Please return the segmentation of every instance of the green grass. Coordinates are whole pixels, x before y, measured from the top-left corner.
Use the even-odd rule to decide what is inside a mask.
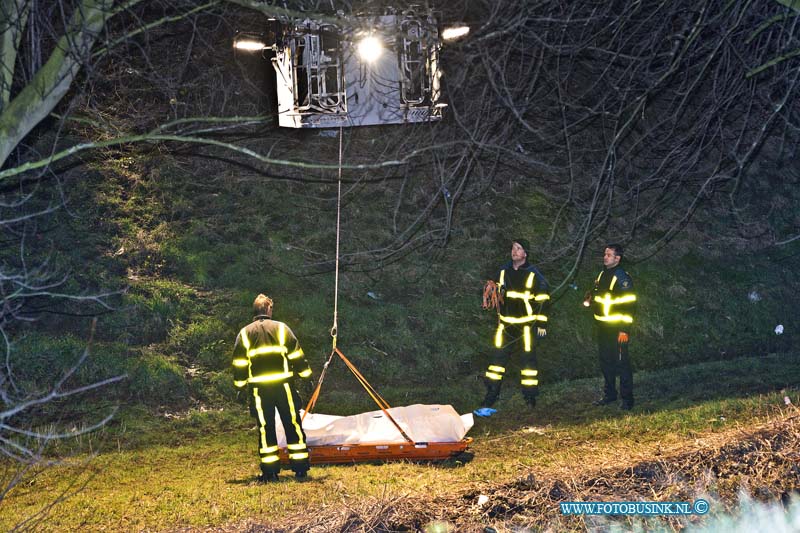
[[[690,447],[696,438],[752,426],[781,411],[785,394],[800,405],[800,357],[794,353],[686,366],[668,371],[639,372],[635,377],[638,405],[629,413],[612,406],[591,407],[601,382],[596,378],[546,384],[536,410],[527,409],[512,383],[498,404],[499,414],[489,419],[478,419],[472,431],[474,459],[468,463],[323,466],[312,468],[312,482],[297,484],[285,473],[276,490],[253,483],[257,469],[254,432],[243,406],[229,404],[218,410],[154,414],[140,407],[125,408],[109,426],[81,443],[83,450],[61,465],[48,467],[10,493],[0,506],[0,529],[7,530],[22,517],[31,515],[59,494],[71,494],[52,509],[38,531],[105,530],[158,530],[243,523],[247,519],[275,525],[328,505],[346,506],[348,502],[409,497],[427,498],[458,493],[481,483],[500,483],[533,473],[540,479],[553,479],[569,470],[573,475],[597,465],[630,460],[658,451],[665,453]],[[473,408],[483,391],[477,381],[410,390],[390,386],[381,391],[390,403],[452,403],[460,413]],[[342,392],[331,382],[329,391],[339,409],[318,409],[322,412],[372,410],[363,393]],[[715,388],[699,385],[716,379],[722,386]]]
[[[208,158],[201,167],[166,156],[118,154],[68,186],[72,210],[59,212],[30,253],[31,265],[52,253],[53,264],[72,275],[62,290],[74,293],[121,290],[108,300],[116,312],[69,303],[20,330],[28,336],[13,347],[9,361],[16,381],[25,391],[46,387],[84,350],[90,320],[79,315],[101,311],[91,358],[70,383],[81,384],[126,372],[129,378],[117,385],[41,411],[44,423],[65,413],[79,422],[91,418],[111,401],[125,406],[117,419],[99,433],[53,451],[69,451],[82,446],[106,451],[90,463],[89,488],[50,519],[136,530],[241,520],[253,511],[283,517],[303,509],[301,490],[287,483],[287,499],[266,500],[261,489],[246,483],[254,468],[249,421],[234,401],[228,363],[236,331],[250,320],[253,296],[262,291],[276,299],[275,317],[288,323],[298,336],[317,377],[330,351],[334,288],[335,186],[275,179]],[[638,405],[631,415],[587,405],[600,393],[591,317],[579,303],[600,267],[599,242],[591,245],[574,278],[577,288],[556,293],[539,359],[543,395],[537,410],[529,414],[513,384],[507,385],[499,405],[503,416],[479,422],[473,431],[479,458],[462,469],[412,465],[321,469],[320,492],[422,493],[436,487],[462,486],[494,474],[515,475],[521,467],[568,464],[597,445],[607,451],[628,431],[649,446],[660,441],[677,442],[696,433],[722,431],[738,420],[745,424],[770,412],[783,387],[798,386],[796,357],[768,355],[795,352],[800,276],[794,261],[800,242],[766,252],[706,249],[692,244],[693,235],[678,238],[658,256],[637,263],[636,243],[628,249],[628,269],[633,275],[640,301],[631,344]],[[509,186],[505,181],[456,210],[448,244],[430,243],[399,261],[381,266],[357,253],[384,246],[407,230],[438,186],[422,176],[348,187],[342,214],[342,256],[359,263],[342,269],[339,290],[339,346],[393,406],[414,403],[451,403],[462,413],[475,407],[484,393],[478,377],[487,365],[496,316],[479,308],[482,282],[507,260],[511,237],[531,240],[533,259],[555,287],[572,267],[572,257],[553,260],[548,241],[555,208],[523,180]],[[318,409],[335,415],[373,410],[373,405],[338,360],[329,373]],[[18,510],[34,510],[37,490],[15,492],[0,508],[5,526]],[[56,495],[81,467],[44,471],[35,481]],[[111,501],[107,520],[84,496],[96,487]],[[417,235],[439,229],[439,219],[410,232]],[[0,259],[14,261],[15,249],[0,250]],[[304,142],[327,149],[333,146],[315,138]],[[314,504],[337,501],[335,496],[318,496]],[[787,327],[781,338],[772,332],[778,322]],[[545,428],[544,435],[520,430],[525,427]],[[224,495],[209,504],[207,491]],[[755,303],[747,298],[753,290],[762,298]],[[294,150],[278,142],[275,150]],[[165,508],[174,500],[175,515]]]
[[[170,157],[120,155],[69,187],[74,213],[60,212],[47,238],[57,248],[60,265],[75,273],[70,282],[75,292],[125,287],[125,294],[111,299],[118,312],[101,315],[97,333],[99,340],[126,344],[129,358],[145,358],[155,354],[185,369],[186,388],[194,400],[207,402],[231,394],[218,388],[222,381],[212,375],[224,371],[236,331],[250,319],[252,298],[259,292],[269,293],[276,301],[275,316],[294,328],[316,372],[330,351],[334,274],[307,266],[333,258],[335,235],[335,186],[323,184],[298,184],[231,170],[227,164],[209,161],[199,169]],[[532,240],[532,257],[555,287],[571,266],[571,257],[551,261],[546,252],[554,207],[522,182],[492,190],[457,211],[448,247],[430,246],[377,270],[368,260],[341,272],[339,302],[339,344],[371,378],[392,385],[424,384],[433,373],[452,381],[467,380],[486,365],[496,318],[479,307],[482,282],[508,259],[509,239],[518,235]],[[730,252],[713,253],[676,243],[661,255],[637,264],[635,246],[629,250],[629,269],[634,278],[640,300],[631,353],[638,369],[652,369],[789,350],[793,343],[790,317],[800,314],[800,278],[790,258],[797,246],[764,253]],[[599,250],[589,249],[574,281],[578,287],[555,295],[546,339],[540,350],[540,371],[548,381],[589,377],[597,373],[591,318],[579,302],[600,267]],[[342,214],[342,254],[346,259],[368,247],[380,247],[395,238],[413,218],[417,204],[431,194],[431,182],[411,176],[401,195],[399,180],[349,188]],[[85,339],[89,321],[63,314],[30,326],[38,332],[59,339],[66,334]],[[776,324],[786,322],[787,332],[779,339],[772,332]],[[22,349],[22,359],[40,357],[35,350]],[[762,299],[752,304],[746,295],[755,289]]]

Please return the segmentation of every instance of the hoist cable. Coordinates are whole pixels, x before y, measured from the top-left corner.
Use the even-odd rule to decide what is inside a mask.
[[[341,206],[342,171],[343,153],[343,129],[340,125],[339,132],[339,154],[337,188],[337,207],[336,230],[335,267],[334,307],[333,316],[333,324],[330,332],[332,339],[332,353],[336,349],[338,329],[338,299],[339,273],[340,231]]]
[[[348,368],[386,416],[390,420],[406,441],[414,443],[400,425],[391,415],[388,411],[391,407],[377,391],[337,347],[338,323],[338,295],[340,259],[339,261],[340,241],[341,199],[342,169],[343,155],[343,128],[339,127],[339,159],[337,183],[337,203],[336,236],[335,277],[333,322],[330,332],[332,339],[332,350],[321,372],[319,380],[309,400],[301,420],[313,409],[319,396],[321,388],[325,375],[334,355],[338,355]]]

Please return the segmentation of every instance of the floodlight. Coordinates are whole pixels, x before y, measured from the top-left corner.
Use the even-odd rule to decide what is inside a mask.
[[[234,39],[234,48],[245,51],[260,51],[268,47],[264,42],[258,40],[251,37],[243,37]]]
[[[373,62],[379,58],[383,50],[383,45],[380,39],[374,36],[368,36],[359,41],[357,48],[359,56],[366,62]]]
[[[470,30],[469,26],[455,26],[451,27],[445,28],[442,32],[441,36],[443,40],[450,41],[458,39],[467,35]]]

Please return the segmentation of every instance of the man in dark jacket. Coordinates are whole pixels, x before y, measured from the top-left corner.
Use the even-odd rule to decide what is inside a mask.
[[[598,406],[615,402],[617,398],[616,377],[619,376],[619,387],[622,400],[622,409],[629,410],[634,406],[632,369],[628,349],[631,327],[636,300],[631,276],[620,265],[623,255],[623,247],[618,244],[609,244],[605,247],[603,261],[604,269],[596,278],[593,288],[586,296],[583,304],[593,310],[600,366],[604,379],[603,397],[593,403]]]
[[[473,412],[478,416],[491,416],[496,410],[491,407],[498,399],[508,360],[516,353],[522,353],[520,380],[523,395],[529,406],[535,407],[539,384],[536,352],[539,340],[545,337],[547,318],[545,311],[550,296],[548,283],[540,271],[529,262],[529,243],[524,239],[516,239],[512,242],[511,261],[502,266],[497,275],[496,284],[503,297],[498,309],[498,324],[494,337],[494,350],[491,361],[484,375],[486,394],[481,407]]]
[[[309,457],[305,434],[301,426],[300,399],[292,384],[292,379],[299,378],[310,384],[312,372],[296,337],[286,324],[271,319],[274,301],[260,293],[253,303],[255,316],[253,322],[241,329],[236,339],[233,354],[234,386],[247,392],[251,413],[257,420],[261,475],[260,480],[264,482],[277,481],[280,468],[279,450],[275,424],[275,410],[279,415],[287,438],[287,449],[291,467],[297,478],[306,478],[309,467]]]

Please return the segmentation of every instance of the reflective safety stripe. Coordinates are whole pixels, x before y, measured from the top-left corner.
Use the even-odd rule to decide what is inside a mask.
[[[615,298],[609,292],[603,296],[595,296],[594,301],[602,305],[602,315],[594,315],[595,319],[602,322],[617,322],[632,323],[633,319],[631,315],[620,313],[612,313],[612,307],[616,305],[634,302],[636,301],[636,294],[625,294]]]
[[[522,386],[538,386],[538,379],[522,379],[520,383],[521,383]]]
[[[285,325],[282,323],[280,323],[279,328],[279,345],[282,347],[286,346],[285,345],[285,340],[286,336],[285,331]]]
[[[487,371],[485,374],[485,377],[491,380],[499,381],[503,378],[502,374],[499,374]]]
[[[500,274],[500,278],[498,284],[499,287],[502,287],[504,284],[505,270],[501,270]]]
[[[308,446],[304,443],[300,443],[298,444],[288,444],[287,447],[288,450],[296,451],[299,450],[306,450]]]
[[[507,370],[503,367],[495,365],[489,365],[488,367],[488,371],[495,372],[502,374]]]
[[[501,348],[502,346],[503,333],[504,329],[504,325],[501,323],[499,323],[495,335],[494,343],[496,348]]]
[[[501,321],[510,324],[521,324],[530,322],[534,321],[547,322],[548,318],[543,315],[533,315],[522,317],[510,317],[502,315],[498,315]]]
[[[530,326],[526,325],[523,330],[524,348],[525,352],[531,352],[531,333]]]
[[[234,381],[234,385],[236,388],[240,388],[244,387],[247,383],[247,380],[242,380],[238,381]]]
[[[233,360],[233,366],[236,367],[242,368],[243,367],[247,367],[249,363],[250,362],[246,359],[238,359],[238,358]]]
[[[602,304],[607,305],[614,305],[636,301],[636,294],[626,294],[622,296],[614,298],[611,297],[611,294],[608,293],[604,296],[595,296],[595,301]]]
[[[527,315],[533,315],[533,310],[530,304],[530,300],[532,296],[529,290],[523,293],[516,291],[508,291],[506,294],[506,298],[515,299],[520,299],[524,301],[526,307],[526,311]]]
[[[301,453],[290,453],[289,455],[289,459],[292,460],[300,460],[308,458],[309,456],[308,452],[303,452]]]
[[[283,346],[262,346],[248,350],[248,357],[252,357],[258,355],[272,353],[282,354],[286,352],[286,348]]]
[[[614,287],[617,281],[617,278],[615,274],[612,278],[612,280],[609,286],[609,290],[613,290]]]
[[[257,376],[251,377],[249,380],[250,383],[268,383],[282,380],[287,379],[293,376],[293,372],[284,372],[268,374]]]
[[[538,370],[532,369],[522,369],[521,371],[521,375],[524,376],[537,376],[538,374]]]
[[[250,344],[249,340],[246,333],[246,327],[241,329],[240,333],[240,337],[243,345],[246,350],[249,350]]]
[[[529,289],[533,287],[534,277],[535,279],[535,273],[531,272],[528,277],[526,281],[526,288],[528,288]]]
[[[617,322],[623,322],[629,324],[633,322],[633,318],[630,315],[616,314],[614,315],[603,316],[599,315],[594,315],[594,318],[599,321],[604,322],[612,323]]]
[[[298,349],[288,355],[287,358],[291,360],[294,359],[301,357],[305,354],[302,350],[302,349]]]
[[[302,430],[299,422],[296,416],[297,410],[294,404],[293,399],[293,395],[289,385],[285,383],[284,388],[287,398],[289,410],[291,414],[291,422],[294,427],[299,440],[299,444],[305,444]]]
[[[308,369],[302,371],[298,373],[299,376],[303,378],[304,378],[308,377],[312,375],[312,371],[309,367]]]
[[[259,436],[260,448],[268,449],[268,444],[266,438],[266,418],[262,406],[260,397],[257,389],[253,388],[252,390],[257,417],[259,424]]]
[[[272,463],[276,462],[280,459],[278,455],[269,455],[271,456],[266,456],[261,458],[261,463],[269,464]]]
[[[259,449],[259,453],[267,455],[268,454],[273,454],[278,452],[279,448],[276,444],[275,446],[271,446],[264,448]]]
[[[535,301],[542,301],[549,300],[550,296],[545,293],[535,294],[528,291],[523,292],[515,291],[508,291],[506,294],[506,298],[519,299],[525,300],[527,304],[527,302],[532,299]]]

